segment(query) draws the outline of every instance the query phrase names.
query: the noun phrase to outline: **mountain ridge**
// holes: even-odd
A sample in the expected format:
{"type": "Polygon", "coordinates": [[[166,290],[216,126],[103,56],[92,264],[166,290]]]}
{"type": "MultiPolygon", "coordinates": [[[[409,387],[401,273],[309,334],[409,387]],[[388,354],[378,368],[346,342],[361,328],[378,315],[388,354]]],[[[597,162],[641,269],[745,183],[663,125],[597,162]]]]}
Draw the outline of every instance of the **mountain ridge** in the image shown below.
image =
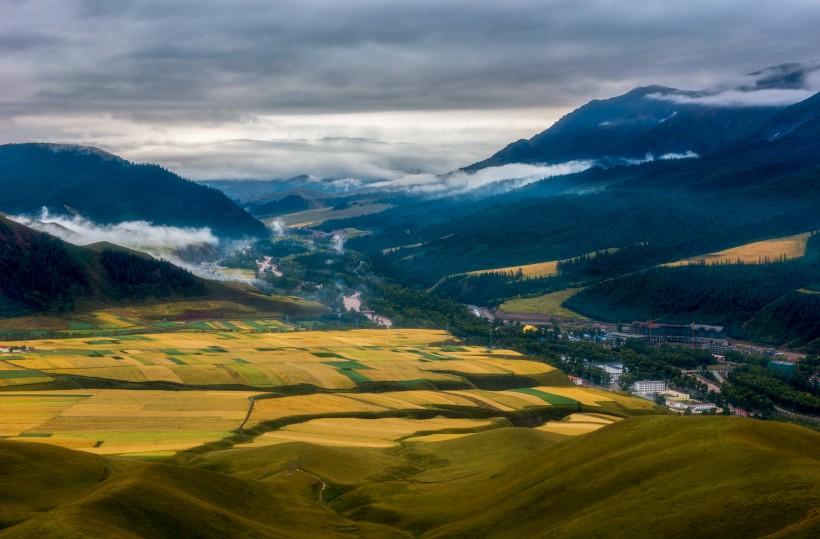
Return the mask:
{"type": "Polygon", "coordinates": [[[158,225],[209,228],[219,236],[237,238],[248,236],[261,237],[268,235],[266,227],[217,190],[183,178],[157,165],[134,163],[94,147],[42,143],[0,144],[0,211],[10,214],[37,214],[44,208],[55,214],[71,215],[76,214],[100,224],[111,224],[128,220],[146,221],[158,225]]]}

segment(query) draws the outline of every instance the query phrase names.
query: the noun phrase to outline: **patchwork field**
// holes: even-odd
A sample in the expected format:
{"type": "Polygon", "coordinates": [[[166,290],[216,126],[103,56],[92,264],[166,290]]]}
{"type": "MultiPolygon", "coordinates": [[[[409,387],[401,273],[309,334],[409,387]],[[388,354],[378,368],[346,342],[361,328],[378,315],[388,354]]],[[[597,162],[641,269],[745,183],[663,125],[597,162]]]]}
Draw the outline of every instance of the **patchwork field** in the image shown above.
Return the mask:
{"type": "Polygon", "coordinates": [[[521,298],[509,300],[501,304],[499,308],[503,311],[509,313],[541,314],[564,317],[585,318],[581,315],[563,306],[563,302],[577,293],[581,289],[573,288],[550,293],[532,298],[521,298]]]}
{"type": "MultiPolygon", "coordinates": [[[[223,329],[227,331],[292,331],[293,327],[283,322],[273,314],[263,317],[254,307],[230,301],[220,300],[194,300],[190,301],[178,301],[140,306],[116,307],[91,312],[66,315],[44,315],[7,318],[0,318],[0,335],[24,331],[35,337],[44,333],[70,336],[78,334],[99,335],[113,335],[143,331],[166,331],[223,329]],[[220,327],[221,321],[228,321],[228,327],[220,327]]],[[[278,302],[305,309],[318,308],[317,304],[297,298],[279,297],[278,302]]]]}
{"type": "Polygon", "coordinates": [[[0,383],[19,384],[30,378],[41,381],[59,375],[137,383],[160,382],[193,386],[245,386],[249,388],[268,388],[303,385],[326,389],[349,389],[363,383],[431,381],[449,383],[464,383],[462,376],[513,375],[540,379],[556,370],[548,365],[524,359],[517,352],[457,346],[449,335],[442,331],[424,330],[367,330],[327,332],[295,332],[287,333],[235,331],[261,325],[261,321],[221,321],[203,323],[200,329],[212,331],[139,334],[104,338],[82,338],[27,341],[10,344],[31,347],[27,351],[8,355],[0,373],[0,383]]]}
{"type": "Polygon", "coordinates": [[[802,257],[806,252],[807,243],[811,233],[805,233],[797,235],[755,242],[731,248],[721,251],[674,262],[664,265],[670,267],[701,263],[709,264],[742,262],[748,264],[755,264],[783,259],[790,259],[802,257]]]}
{"type": "Polygon", "coordinates": [[[400,391],[377,393],[326,393],[286,396],[244,391],[178,391],[101,389],[50,391],[0,391],[0,438],[44,443],[101,454],[166,455],[230,437],[242,426],[260,433],[250,445],[268,445],[299,441],[327,445],[369,447],[388,447],[403,441],[432,441],[454,437],[424,438],[436,434],[461,434],[509,424],[504,415],[531,409],[562,407],[569,411],[582,407],[593,412],[570,414],[566,421],[550,421],[539,429],[558,434],[569,435],[589,432],[620,418],[604,413],[614,411],[628,415],[652,412],[652,402],[599,390],[544,386],[506,390],[400,391]]]}
{"type": "Polygon", "coordinates": [[[564,374],[545,363],[530,360],[513,351],[462,345],[447,332],[422,329],[278,332],[261,321],[233,320],[203,321],[196,331],[154,332],[108,336],[33,340],[7,343],[15,352],[0,355],[0,438],[50,444],[88,452],[158,458],[214,446],[256,447],[297,442],[339,447],[384,448],[411,442],[437,443],[487,429],[518,424],[537,426],[551,419],[539,429],[559,438],[591,431],[608,423],[610,416],[588,414],[640,415],[657,412],[651,402],[607,391],[570,386],[564,374]]]}

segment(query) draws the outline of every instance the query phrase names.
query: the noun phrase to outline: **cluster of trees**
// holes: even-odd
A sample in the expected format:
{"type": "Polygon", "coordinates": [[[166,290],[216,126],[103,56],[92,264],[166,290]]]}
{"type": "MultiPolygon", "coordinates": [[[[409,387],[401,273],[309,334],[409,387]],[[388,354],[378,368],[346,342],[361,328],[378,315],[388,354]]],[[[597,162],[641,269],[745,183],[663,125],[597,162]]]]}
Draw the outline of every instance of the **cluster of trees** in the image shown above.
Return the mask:
{"type": "Polygon", "coordinates": [[[89,284],[81,266],[71,255],[63,242],[48,235],[22,230],[0,220],[0,310],[6,310],[10,313],[22,310],[66,310],[72,307],[76,294],[87,289],[89,284]]]}
{"type": "Polygon", "coordinates": [[[117,295],[123,297],[163,297],[179,295],[188,296],[203,294],[207,292],[203,283],[186,270],[177,267],[166,261],[153,259],[115,250],[105,250],[101,254],[99,259],[106,271],[110,281],[115,286],[117,295]]]}
{"type": "MultiPolygon", "coordinates": [[[[733,404],[767,414],[772,412],[777,405],[800,413],[820,415],[820,393],[816,385],[810,383],[811,378],[799,375],[792,379],[784,379],[759,366],[750,365],[733,370],[728,377],[729,384],[724,384],[722,389],[727,400],[733,404]]],[[[809,360],[814,364],[815,376],[817,373],[817,357],[809,360]]]]}
{"type": "Polygon", "coordinates": [[[367,299],[369,306],[376,312],[391,319],[398,326],[446,329],[470,341],[486,341],[491,328],[486,321],[474,315],[462,304],[421,291],[414,290],[395,284],[382,284],[375,289],[373,294],[369,295],[367,299]]]}
{"type": "Polygon", "coordinates": [[[465,274],[448,277],[439,282],[434,290],[436,294],[467,304],[486,306],[496,306],[512,297],[539,295],[573,286],[573,284],[560,276],[525,278],[520,270],[516,271],[495,272],[473,275],[465,274]]]}

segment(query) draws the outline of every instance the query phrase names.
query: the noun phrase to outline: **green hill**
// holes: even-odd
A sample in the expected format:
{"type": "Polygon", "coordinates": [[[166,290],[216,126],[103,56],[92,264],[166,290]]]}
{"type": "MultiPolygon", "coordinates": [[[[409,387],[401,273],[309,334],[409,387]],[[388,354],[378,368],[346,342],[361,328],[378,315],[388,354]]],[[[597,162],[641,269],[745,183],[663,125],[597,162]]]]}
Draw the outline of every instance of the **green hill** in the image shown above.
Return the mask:
{"type": "Polygon", "coordinates": [[[744,538],[755,537],[816,537],[820,530],[820,433],[792,425],[735,418],[651,416],[627,419],[587,435],[561,441],[543,432],[519,428],[497,429],[441,443],[406,444],[394,449],[327,448],[301,443],[207,453],[185,463],[163,464],[100,457],[42,445],[0,441],[0,528],[0,538],[88,536],[123,537],[598,537],[744,538]]]}

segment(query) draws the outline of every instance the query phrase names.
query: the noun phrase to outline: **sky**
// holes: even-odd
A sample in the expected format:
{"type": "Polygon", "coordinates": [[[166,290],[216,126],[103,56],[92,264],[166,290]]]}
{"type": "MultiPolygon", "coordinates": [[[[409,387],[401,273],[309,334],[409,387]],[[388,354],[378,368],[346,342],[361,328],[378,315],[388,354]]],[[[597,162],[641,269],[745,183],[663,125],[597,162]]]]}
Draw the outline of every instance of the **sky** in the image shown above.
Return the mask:
{"type": "MultiPolygon", "coordinates": [[[[345,0],[194,0],[113,2],[104,0],[0,0],[0,142],[43,141],[94,145],[134,161],[159,163],[192,179],[247,178],[270,179],[306,174],[318,177],[383,179],[400,178],[409,173],[441,174],[484,158],[508,143],[542,131],[561,116],[590,99],[613,96],[640,85],[660,84],[683,89],[727,88],[744,74],[786,62],[816,62],[820,53],[820,3],[816,0],[506,0],[345,0]]],[[[761,101],[793,101],[797,93],[763,88],[756,96],[761,101]]],[[[716,99],[742,98],[726,92],[716,99]]]]}

